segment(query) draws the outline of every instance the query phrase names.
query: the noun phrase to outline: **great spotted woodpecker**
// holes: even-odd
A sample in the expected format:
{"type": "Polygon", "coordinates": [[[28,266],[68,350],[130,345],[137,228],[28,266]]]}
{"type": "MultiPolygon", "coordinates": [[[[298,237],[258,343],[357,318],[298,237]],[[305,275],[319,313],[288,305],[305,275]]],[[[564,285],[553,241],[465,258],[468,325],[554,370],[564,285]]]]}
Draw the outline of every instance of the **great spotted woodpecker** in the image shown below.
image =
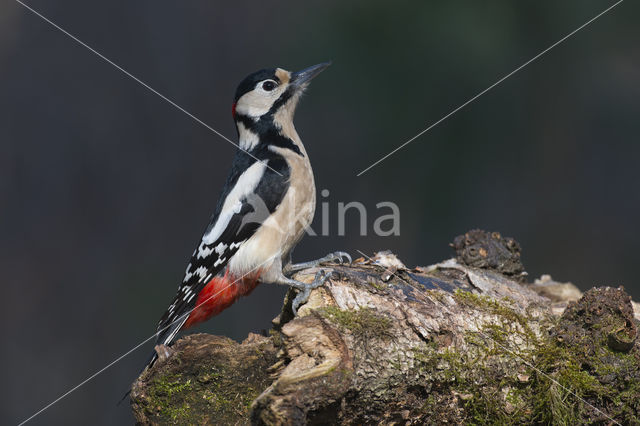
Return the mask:
{"type": "MultiPolygon", "coordinates": [[[[316,194],[313,173],[306,151],[293,125],[294,112],[301,95],[312,79],[330,64],[322,63],[294,73],[279,68],[260,70],[246,77],[237,88],[232,110],[238,133],[240,149],[236,152],[230,172],[213,216],[186,269],[184,278],[174,299],[158,324],[156,350],[172,343],[179,331],[210,318],[227,308],[240,297],[248,294],[261,282],[288,285],[300,290],[291,305],[295,314],[299,305],[306,301],[312,289],[324,284],[331,275],[320,270],[312,283],[306,284],[287,277],[289,273],[325,262],[351,260],[348,254],[338,251],[318,260],[294,265],[290,263],[290,253],[310,224],[314,215],[316,194]]],[[[157,357],[155,350],[148,365],[152,365],[157,357]]]]}

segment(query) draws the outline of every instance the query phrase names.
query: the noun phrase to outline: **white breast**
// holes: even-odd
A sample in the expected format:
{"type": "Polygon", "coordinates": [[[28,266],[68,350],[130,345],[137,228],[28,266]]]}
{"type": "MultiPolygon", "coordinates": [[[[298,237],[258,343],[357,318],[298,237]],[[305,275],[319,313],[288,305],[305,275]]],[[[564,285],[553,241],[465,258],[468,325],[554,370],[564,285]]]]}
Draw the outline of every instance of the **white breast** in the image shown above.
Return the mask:
{"type": "Polygon", "coordinates": [[[230,260],[229,265],[231,273],[241,275],[246,274],[258,269],[262,269],[261,280],[266,282],[281,274],[283,260],[303,236],[306,229],[311,223],[315,210],[316,195],[313,175],[307,155],[300,143],[299,145],[304,156],[299,155],[288,149],[280,148],[272,148],[273,151],[282,155],[290,166],[290,185],[282,201],[271,216],[265,221],[252,237],[245,242],[230,260]]]}

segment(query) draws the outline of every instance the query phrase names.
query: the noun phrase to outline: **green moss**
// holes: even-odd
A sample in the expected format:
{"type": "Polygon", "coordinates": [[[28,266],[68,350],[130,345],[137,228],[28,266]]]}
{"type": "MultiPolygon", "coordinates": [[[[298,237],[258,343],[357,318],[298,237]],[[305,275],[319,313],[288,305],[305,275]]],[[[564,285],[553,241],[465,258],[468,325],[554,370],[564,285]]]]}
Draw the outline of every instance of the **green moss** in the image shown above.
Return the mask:
{"type": "Polygon", "coordinates": [[[509,306],[510,302],[507,298],[500,301],[487,296],[475,294],[470,292],[457,289],[453,295],[454,299],[459,303],[477,308],[479,310],[487,312],[498,317],[501,325],[517,326],[521,329],[517,330],[525,339],[535,339],[536,335],[531,329],[529,324],[531,320],[518,312],[509,306]]]}
{"type": "Polygon", "coordinates": [[[337,307],[323,307],[320,311],[321,314],[333,322],[349,330],[356,336],[366,338],[388,338],[390,335],[390,330],[392,323],[388,317],[378,313],[373,309],[367,307],[356,310],[342,310],[337,307]]]}
{"type": "Polygon", "coordinates": [[[153,418],[160,423],[183,424],[207,424],[213,421],[224,423],[224,419],[236,419],[239,413],[248,416],[252,402],[261,392],[251,384],[243,382],[235,382],[227,372],[223,372],[217,367],[211,367],[200,370],[194,380],[190,379],[185,380],[177,375],[167,375],[156,378],[149,387],[149,401],[148,408],[153,418]]]}
{"type": "MultiPolygon", "coordinates": [[[[465,336],[466,349],[459,352],[452,348],[438,348],[431,343],[413,350],[414,365],[419,376],[425,378],[430,387],[436,387],[440,396],[449,392],[457,396],[459,405],[464,409],[464,423],[481,424],[583,424],[606,418],[601,411],[623,423],[637,423],[640,410],[640,360],[637,354],[617,352],[609,349],[605,339],[585,332],[569,344],[550,335],[534,333],[530,326],[536,321],[513,310],[507,301],[498,301],[466,292],[455,292],[454,300],[495,316],[495,321],[482,326],[479,332],[468,332],[465,336]]],[[[424,407],[427,414],[434,410],[433,418],[447,418],[436,410],[452,410],[440,401],[426,398],[424,407]]]]}
{"type": "Polygon", "coordinates": [[[185,383],[181,383],[179,379],[164,377],[162,379],[158,379],[155,383],[154,389],[158,395],[165,395],[170,397],[192,388],[191,380],[187,380],[185,383]]]}
{"type": "Polygon", "coordinates": [[[259,395],[260,391],[251,384],[242,382],[236,382],[232,379],[233,375],[228,372],[221,372],[218,368],[214,367],[205,372],[204,374],[214,379],[208,385],[208,390],[207,399],[211,404],[213,410],[219,413],[223,413],[246,410],[247,414],[249,407],[255,398],[259,395]]]}
{"type": "Polygon", "coordinates": [[[584,412],[584,404],[583,399],[589,395],[601,391],[601,386],[595,378],[582,369],[574,354],[553,342],[542,340],[537,348],[526,355],[530,365],[535,365],[535,368],[528,367],[528,371],[531,375],[532,384],[531,389],[526,389],[526,395],[530,398],[535,420],[549,424],[575,424],[580,423],[584,412]]]}
{"type": "Polygon", "coordinates": [[[182,381],[178,376],[172,375],[158,378],[154,381],[150,389],[151,406],[161,413],[163,417],[174,423],[182,423],[190,418],[190,407],[187,401],[189,394],[193,388],[191,380],[182,381]]]}

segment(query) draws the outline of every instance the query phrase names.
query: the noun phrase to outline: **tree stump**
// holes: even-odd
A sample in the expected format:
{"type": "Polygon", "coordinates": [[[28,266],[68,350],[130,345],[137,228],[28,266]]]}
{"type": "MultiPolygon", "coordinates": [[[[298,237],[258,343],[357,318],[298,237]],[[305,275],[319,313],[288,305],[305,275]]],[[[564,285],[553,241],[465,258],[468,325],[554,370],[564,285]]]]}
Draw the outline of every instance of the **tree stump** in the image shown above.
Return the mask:
{"type": "MultiPolygon", "coordinates": [[[[268,337],[252,334],[241,344],[223,337],[200,334],[189,335],[175,342],[173,354],[142,373],[133,386],[130,400],[138,424],[408,424],[475,423],[510,424],[535,423],[640,424],[640,345],[637,341],[638,317],[634,318],[630,297],[621,288],[601,287],[581,295],[574,285],[557,283],[547,277],[527,285],[517,242],[494,233],[472,231],[454,240],[457,257],[428,267],[406,268],[391,252],[381,252],[371,259],[358,259],[351,265],[325,265],[321,269],[335,271],[329,283],[313,291],[294,319],[290,306],[294,291],[290,291],[268,337]]],[[[317,272],[317,267],[297,273],[296,279],[309,283],[317,272]]]]}

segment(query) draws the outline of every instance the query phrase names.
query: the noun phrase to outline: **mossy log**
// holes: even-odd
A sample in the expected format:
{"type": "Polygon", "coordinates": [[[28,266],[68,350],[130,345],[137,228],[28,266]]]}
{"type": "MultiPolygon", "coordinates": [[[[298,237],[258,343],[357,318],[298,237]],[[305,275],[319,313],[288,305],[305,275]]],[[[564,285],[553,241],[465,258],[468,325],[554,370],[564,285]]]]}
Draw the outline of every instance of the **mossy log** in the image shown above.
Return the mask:
{"type": "MultiPolygon", "coordinates": [[[[391,253],[380,253],[372,259],[359,259],[351,265],[326,265],[321,269],[334,271],[334,277],[324,286],[313,291],[294,319],[290,306],[293,292],[289,293],[268,337],[252,334],[241,344],[226,338],[202,334],[188,335],[175,343],[172,354],[144,372],[133,385],[131,398],[134,415],[140,424],[425,424],[458,423],[524,424],[640,424],[640,345],[631,300],[622,288],[598,287],[582,295],[572,284],[559,284],[547,277],[527,285],[517,243],[498,234],[473,231],[455,240],[456,258],[432,266],[408,269],[391,253]]],[[[296,275],[299,280],[310,281],[318,269],[308,269],[296,275]]]]}

